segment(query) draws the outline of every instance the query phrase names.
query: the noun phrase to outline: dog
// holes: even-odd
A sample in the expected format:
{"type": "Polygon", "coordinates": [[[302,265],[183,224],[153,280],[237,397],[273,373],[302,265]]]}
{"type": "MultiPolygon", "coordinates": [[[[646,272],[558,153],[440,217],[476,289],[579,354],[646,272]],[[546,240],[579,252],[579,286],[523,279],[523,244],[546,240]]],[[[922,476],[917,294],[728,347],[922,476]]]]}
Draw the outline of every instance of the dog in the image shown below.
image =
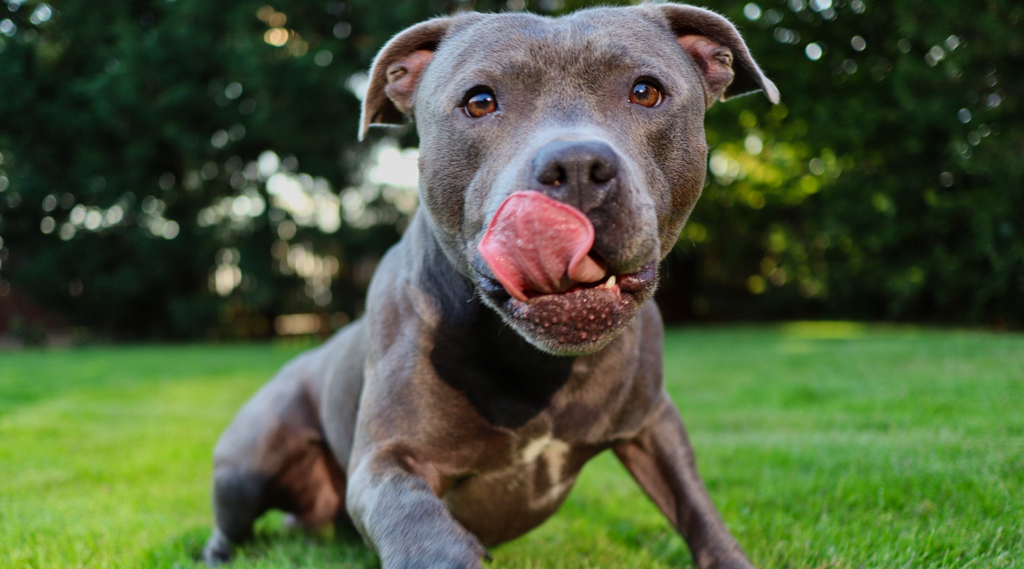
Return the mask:
{"type": "Polygon", "coordinates": [[[760,90],[776,103],[780,93],[758,67],[733,24],[709,10],[683,5],[650,3],[632,7],[587,9],[557,19],[522,13],[463,13],[422,22],[393,37],[375,58],[364,103],[360,139],[371,126],[415,123],[420,138],[420,206],[398,244],[384,256],[370,284],[365,314],[320,346],[292,360],[242,408],[216,445],[213,496],[216,526],[203,554],[210,565],[225,562],[252,534],[254,521],[271,507],[289,512],[304,526],[353,526],[379,555],[384,569],[480,568],[490,546],[511,540],[539,525],[561,506],[586,461],[610,448],[687,542],[700,568],[753,567],[719,516],[698,474],[686,431],[662,381],[663,322],[653,300],[658,264],[672,249],[705,184],[707,157],[703,115],[714,102],[760,90]]]}

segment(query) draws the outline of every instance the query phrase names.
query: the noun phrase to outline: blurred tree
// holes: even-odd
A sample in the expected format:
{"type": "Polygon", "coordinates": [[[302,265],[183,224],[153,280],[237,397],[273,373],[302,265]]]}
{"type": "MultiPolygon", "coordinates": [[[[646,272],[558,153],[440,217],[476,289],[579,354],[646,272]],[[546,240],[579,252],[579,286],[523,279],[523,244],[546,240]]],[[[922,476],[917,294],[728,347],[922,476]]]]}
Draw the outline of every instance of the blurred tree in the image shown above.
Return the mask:
{"type": "Polygon", "coordinates": [[[796,314],[864,319],[890,318],[1021,326],[1024,322],[1024,237],[1019,220],[1024,219],[1024,119],[1021,102],[1024,80],[1016,70],[1024,68],[1023,4],[1015,2],[968,2],[788,0],[759,4],[735,2],[718,8],[742,24],[751,47],[783,92],[783,104],[772,109],[757,97],[713,108],[709,114],[710,184],[681,243],[688,274],[696,275],[691,311],[721,317],[758,315],[777,318],[796,314]]]}
{"type": "Polygon", "coordinates": [[[407,1],[388,11],[371,2],[208,2],[203,0],[24,4],[11,0],[0,14],[0,149],[3,153],[0,234],[12,256],[3,275],[42,304],[103,332],[126,336],[198,337],[204,334],[246,336],[267,334],[269,316],[293,311],[357,310],[369,265],[396,239],[395,219],[368,227],[340,226],[338,190],[358,181],[365,147],[355,144],[359,105],[348,78],[365,71],[377,48],[398,29],[452,7],[407,1]]]}
{"type": "MultiPolygon", "coordinates": [[[[12,288],[76,322],[119,337],[237,337],[266,335],[278,314],[316,311],[338,326],[357,312],[376,259],[396,239],[415,200],[402,182],[364,169],[366,158],[400,156],[393,145],[356,144],[360,85],[374,53],[394,32],[433,15],[461,9],[525,9],[558,14],[592,2],[552,0],[397,2],[288,0],[227,2],[192,0],[68,3],[8,0],[0,5],[0,305],[12,288]]],[[[773,108],[758,96],[712,107],[707,120],[711,155],[709,185],[670,263],[661,301],[669,316],[711,318],[824,316],[1024,324],[1024,171],[1021,102],[1024,61],[1023,6],[1010,1],[972,2],[777,0],[760,4],[723,0],[711,6],[740,24],[758,60],[783,91],[783,104],[773,108]]],[[[399,145],[415,146],[412,129],[400,135],[399,145]]],[[[399,134],[377,132],[372,143],[399,134]]]]}

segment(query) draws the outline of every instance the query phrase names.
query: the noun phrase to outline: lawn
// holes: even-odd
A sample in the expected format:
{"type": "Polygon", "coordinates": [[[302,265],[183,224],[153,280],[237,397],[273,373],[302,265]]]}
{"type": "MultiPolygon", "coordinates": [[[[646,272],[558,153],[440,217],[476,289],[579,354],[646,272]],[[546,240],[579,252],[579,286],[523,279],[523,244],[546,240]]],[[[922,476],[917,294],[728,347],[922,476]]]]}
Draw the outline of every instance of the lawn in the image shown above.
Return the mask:
{"type": "MultiPolygon", "coordinates": [[[[728,524],[757,565],[768,568],[1024,567],[1024,335],[864,327],[852,324],[794,324],[776,327],[696,328],[672,331],[666,338],[666,380],[690,428],[704,479],[728,524]]],[[[213,442],[242,402],[302,346],[273,345],[110,347],[0,353],[0,568],[135,567],[192,568],[210,526],[209,483],[213,442]]],[[[690,567],[687,549],[611,455],[606,453],[589,465],[563,509],[539,530],[493,551],[493,568],[690,567]]],[[[241,551],[235,568],[377,567],[376,557],[353,536],[307,535],[284,527],[280,514],[261,520],[258,540],[241,551]]]]}

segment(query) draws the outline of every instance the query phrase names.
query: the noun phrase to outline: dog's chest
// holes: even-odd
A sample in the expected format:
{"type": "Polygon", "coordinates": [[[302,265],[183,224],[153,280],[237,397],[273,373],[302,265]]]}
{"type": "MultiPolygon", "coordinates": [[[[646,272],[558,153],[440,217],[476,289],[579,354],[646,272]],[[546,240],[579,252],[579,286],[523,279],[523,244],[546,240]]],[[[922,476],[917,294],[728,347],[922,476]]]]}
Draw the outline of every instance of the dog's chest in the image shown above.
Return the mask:
{"type": "Polygon", "coordinates": [[[583,463],[590,454],[548,433],[525,441],[503,465],[467,478],[448,492],[443,498],[454,517],[487,544],[510,540],[540,524],[560,506],[573,486],[583,463]]]}

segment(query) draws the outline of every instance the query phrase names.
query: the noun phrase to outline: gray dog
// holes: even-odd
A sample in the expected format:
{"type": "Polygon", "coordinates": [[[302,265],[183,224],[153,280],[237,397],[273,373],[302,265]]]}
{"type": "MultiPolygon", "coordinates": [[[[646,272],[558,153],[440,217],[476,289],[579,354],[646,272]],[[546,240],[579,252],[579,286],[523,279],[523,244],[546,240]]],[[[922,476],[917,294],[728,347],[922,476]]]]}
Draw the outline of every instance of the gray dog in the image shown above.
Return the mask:
{"type": "Polygon", "coordinates": [[[250,538],[255,519],[272,507],[286,511],[307,527],[351,523],[380,556],[384,568],[480,568],[488,546],[511,540],[542,523],[561,506],[586,461],[611,448],[688,544],[699,568],[752,567],[715,509],[696,470],[692,448],[677,411],[662,385],[662,320],[653,300],[658,263],[672,248],[705,183],[707,150],[702,117],[713,102],[759,89],[776,103],[779,91],[760,71],[735,28],[721,16],[697,7],[647,4],[635,7],[590,9],[556,19],[516,13],[467,13],[426,21],[399,34],[382,49],[374,64],[364,107],[362,134],[373,124],[399,124],[414,116],[420,139],[420,208],[400,242],[387,253],[371,283],[365,315],[318,348],[296,358],[245,405],[216,446],[213,492],[216,527],[204,553],[209,564],[229,560],[234,546],[250,538]]]}

